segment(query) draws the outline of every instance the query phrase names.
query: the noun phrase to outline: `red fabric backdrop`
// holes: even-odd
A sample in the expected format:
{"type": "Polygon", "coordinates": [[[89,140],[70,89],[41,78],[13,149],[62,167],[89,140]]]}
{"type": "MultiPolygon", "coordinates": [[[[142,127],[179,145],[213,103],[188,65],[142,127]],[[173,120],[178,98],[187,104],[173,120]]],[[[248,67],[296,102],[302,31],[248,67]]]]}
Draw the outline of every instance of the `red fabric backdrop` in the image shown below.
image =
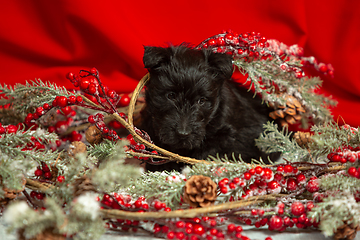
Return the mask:
{"type": "Polygon", "coordinates": [[[335,78],[324,78],[323,91],[339,101],[338,107],[333,110],[336,120],[339,115],[349,124],[356,127],[360,125],[360,79],[359,75],[360,37],[360,1],[287,1],[242,1],[238,0],[226,1],[203,0],[193,1],[186,0],[180,1],[87,1],[12,0],[2,2],[0,9],[0,83],[12,84],[20,83],[37,78],[54,82],[61,86],[72,87],[64,77],[68,71],[76,72],[80,70],[95,67],[99,70],[103,80],[109,87],[120,92],[132,92],[138,81],[146,72],[142,63],[143,45],[163,46],[167,43],[178,44],[184,42],[196,44],[209,37],[229,28],[239,33],[250,31],[260,32],[268,38],[277,39],[289,45],[298,44],[303,47],[307,56],[314,55],[319,62],[330,63],[335,67],[335,78]]]}

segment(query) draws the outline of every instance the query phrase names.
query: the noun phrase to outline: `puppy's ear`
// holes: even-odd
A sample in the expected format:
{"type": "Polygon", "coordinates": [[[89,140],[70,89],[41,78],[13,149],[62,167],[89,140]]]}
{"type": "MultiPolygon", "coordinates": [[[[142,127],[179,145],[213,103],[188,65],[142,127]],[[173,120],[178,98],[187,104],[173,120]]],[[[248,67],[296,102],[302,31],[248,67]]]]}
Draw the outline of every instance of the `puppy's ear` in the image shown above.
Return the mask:
{"type": "Polygon", "coordinates": [[[151,47],[145,46],[144,48],[144,52],[143,61],[145,68],[147,68],[149,69],[157,67],[163,63],[169,61],[170,59],[171,51],[172,50],[168,48],[156,47],[151,47]]]}
{"type": "Polygon", "coordinates": [[[220,75],[222,75],[223,78],[227,80],[230,79],[233,73],[233,69],[232,58],[229,54],[214,53],[211,51],[209,51],[208,54],[207,59],[208,57],[208,62],[215,74],[220,75]]]}

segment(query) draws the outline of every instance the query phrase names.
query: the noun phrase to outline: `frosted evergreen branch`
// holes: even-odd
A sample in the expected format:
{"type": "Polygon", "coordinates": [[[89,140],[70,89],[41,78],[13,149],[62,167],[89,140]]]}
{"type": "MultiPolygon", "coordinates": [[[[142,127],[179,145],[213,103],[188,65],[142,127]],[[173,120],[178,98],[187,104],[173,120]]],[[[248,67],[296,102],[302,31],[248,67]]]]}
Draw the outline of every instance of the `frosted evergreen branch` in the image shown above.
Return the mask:
{"type": "Polygon", "coordinates": [[[319,227],[325,236],[332,236],[336,231],[339,227],[345,224],[351,224],[353,223],[356,227],[360,222],[360,206],[354,198],[354,195],[347,191],[343,191],[325,198],[322,202],[317,203],[315,207],[307,214],[309,218],[313,218],[321,222],[319,227]]]}
{"type": "Polygon", "coordinates": [[[101,161],[104,159],[114,156],[117,152],[117,144],[116,142],[105,139],[104,141],[99,144],[91,145],[88,148],[88,154],[97,158],[101,161]]]}
{"type": "Polygon", "coordinates": [[[185,185],[185,181],[182,179],[186,176],[180,174],[179,172],[174,171],[170,172],[164,171],[162,172],[148,172],[144,173],[138,178],[130,182],[128,187],[125,191],[136,197],[143,196],[147,198],[155,197],[169,206],[175,206],[179,204],[181,197],[183,193],[183,188],[185,185]]]}
{"type": "Polygon", "coordinates": [[[99,165],[97,170],[93,172],[92,176],[92,180],[95,185],[99,188],[103,190],[112,192],[116,190],[117,188],[127,186],[130,180],[130,179],[137,178],[141,172],[140,168],[132,165],[126,165],[125,162],[126,155],[124,147],[129,143],[125,140],[123,141],[114,142],[112,141],[104,141],[103,143],[92,146],[90,151],[90,155],[95,156],[99,159],[99,165]]]}
{"type": "MultiPolygon", "coordinates": [[[[322,83],[321,79],[317,77],[305,77],[297,78],[293,72],[288,72],[281,69],[282,61],[276,58],[272,59],[260,60],[254,60],[250,62],[245,61],[242,59],[235,60],[234,63],[244,75],[249,74],[245,83],[250,82],[249,89],[254,88],[256,94],[261,94],[263,100],[267,103],[276,103],[280,105],[285,105],[286,101],[286,94],[296,97],[305,108],[307,112],[302,114],[302,118],[313,118],[316,123],[320,123],[331,119],[331,113],[328,108],[330,106],[335,106],[337,102],[321,94],[317,94],[313,91],[320,87],[322,83]],[[283,93],[278,95],[276,91],[283,93]]],[[[291,65],[301,66],[300,62],[296,61],[291,65]]]]}
{"type": "Polygon", "coordinates": [[[0,141],[0,150],[8,147],[12,148],[18,146],[22,146],[30,142],[32,142],[31,137],[35,137],[37,139],[41,138],[41,140],[47,143],[52,142],[58,140],[58,135],[54,133],[50,133],[47,131],[43,129],[38,128],[38,129],[34,131],[30,129],[24,132],[20,131],[18,131],[15,133],[5,134],[1,136],[0,141]]]}
{"type": "Polygon", "coordinates": [[[264,130],[262,134],[255,141],[256,146],[261,150],[267,153],[281,152],[283,157],[292,162],[305,161],[309,160],[310,156],[309,152],[305,149],[301,148],[291,136],[293,132],[288,132],[288,129],[284,127],[280,132],[277,125],[273,122],[267,122],[264,126],[264,130]]]}
{"type": "Polygon", "coordinates": [[[0,105],[11,104],[14,111],[24,118],[29,111],[33,110],[37,107],[41,106],[46,103],[51,104],[54,99],[58,96],[65,96],[67,97],[74,94],[70,92],[64,87],[59,87],[55,84],[48,82],[42,82],[39,78],[34,81],[28,82],[27,81],[25,85],[21,84],[17,84],[12,87],[5,84],[3,85],[0,84],[0,93],[5,94],[9,99],[0,99],[0,105]]]}
{"type": "Polygon", "coordinates": [[[356,147],[360,145],[360,135],[359,128],[355,129],[341,127],[335,122],[331,121],[326,123],[322,125],[314,125],[311,129],[315,134],[311,137],[313,142],[309,144],[309,148],[314,156],[326,155],[339,148],[349,145],[353,147],[356,147]]]}
{"type": "Polygon", "coordinates": [[[336,191],[348,191],[352,193],[355,193],[360,190],[360,180],[356,178],[347,176],[345,175],[341,175],[329,174],[321,178],[320,185],[321,189],[325,190],[336,191]]]}

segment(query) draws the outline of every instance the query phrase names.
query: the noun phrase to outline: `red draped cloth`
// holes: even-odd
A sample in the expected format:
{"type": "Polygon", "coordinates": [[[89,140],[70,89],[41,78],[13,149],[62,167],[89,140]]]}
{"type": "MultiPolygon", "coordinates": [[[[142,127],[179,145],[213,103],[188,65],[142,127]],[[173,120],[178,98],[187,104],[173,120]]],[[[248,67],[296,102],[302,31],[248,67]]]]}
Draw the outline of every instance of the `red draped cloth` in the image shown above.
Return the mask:
{"type": "Polygon", "coordinates": [[[53,82],[60,86],[72,88],[71,83],[65,79],[66,73],[96,67],[100,72],[103,81],[111,88],[119,92],[132,92],[138,81],[146,72],[142,64],[143,46],[150,45],[165,46],[169,43],[178,44],[185,42],[196,45],[205,39],[229,29],[239,33],[256,31],[269,39],[276,39],[288,45],[297,44],[303,47],[306,56],[315,56],[319,62],[331,63],[335,70],[335,78],[321,77],[324,81],[322,90],[325,94],[333,96],[340,104],[332,110],[335,120],[339,119],[339,123],[345,122],[355,127],[360,126],[360,76],[359,72],[360,68],[360,1],[339,1],[335,0],[325,1],[241,1],[237,0],[223,1],[204,0],[192,1],[109,1],[89,1],[71,0],[67,1],[31,0],[2,1],[0,8],[0,83],[13,84],[36,79],[53,82]]]}

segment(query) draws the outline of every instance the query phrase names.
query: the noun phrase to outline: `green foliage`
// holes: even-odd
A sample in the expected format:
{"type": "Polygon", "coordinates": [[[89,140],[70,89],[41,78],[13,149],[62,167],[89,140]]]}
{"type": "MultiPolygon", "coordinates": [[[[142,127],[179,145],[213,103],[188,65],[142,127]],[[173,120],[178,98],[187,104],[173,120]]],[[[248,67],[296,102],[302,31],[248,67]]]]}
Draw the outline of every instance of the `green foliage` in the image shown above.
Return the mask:
{"type": "Polygon", "coordinates": [[[25,175],[32,174],[28,171],[33,171],[34,168],[40,164],[40,161],[46,162],[54,161],[60,152],[48,150],[43,151],[34,149],[32,150],[22,150],[26,145],[27,143],[31,142],[31,137],[40,138],[45,142],[54,141],[57,139],[57,135],[53,133],[49,133],[41,129],[34,131],[28,130],[25,132],[18,131],[17,133],[3,134],[0,139],[0,175],[2,178],[2,184],[11,189],[18,190],[22,188],[22,182],[25,175]]]}
{"type": "Polygon", "coordinates": [[[51,227],[60,228],[64,223],[65,219],[65,215],[63,211],[59,205],[58,206],[54,200],[55,199],[47,198],[44,207],[47,209],[44,211],[36,211],[32,209],[28,208],[24,211],[18,212],[16,213],[17,210],[14,208],[22,209],[23,202],[17,203],[13,203],[12,208],[9,208],[5,214],[17,214],[17,216],[15,217],[6,216],[5,219],[13,218],[9,222],[11,225],[8,231],[12,231],[15,229],[19,229],[24,228],[24,236],[27,238],[31,238],[42,232],[46,229],[51,227]]]}
{"type": "Polygon", "coordinates": [[[321,178],[320,185],[321,189],[326,190],[335,191],[348,191],[352,193],[355,193],[360,190],[360,180],[354,177],[352,177],[345,175],[339,175],[331,174],[329,175],[325,175],[325,176],[321,178]]]}
{"type": "MultiPolygon", "coordinates": [[[[43,211],[36,211],[28,207],[24,208],[24,202],[13,203],[5,213],[5,218],[10,226],[8,229],[9,233],[15,229],[24,229],[24,236],[27,238],[31,238],[44,231],[45,229],[52,228],[58,233],[65,233],[70,235],[75,234],[74,239],[80,240],[95,239],[99,239],[101,235],[105,232],[104,223],[97,213],[98,206],[95,206],[95,208],[91,209],[92,213],[88,210],[84,210],[84,204],[88,204],[91,205],[91,201],[87,201],[83,204],[81,202],[73,202],[64,210],[57,202],[54,198],[47,197],[44,206],[47,209],[43,211]]],[[[80,200],[84,201],[85,197],[80,200]]]]}
{"type": "Polygon", "coordinates": [[[104,140],[104,141],[99,144],[91,145],[88,148],[88,154],[95,157],[100,161],[104,160],[105,159],[110,158],[117,155],[118,153],[118,149],[117,142],[111,141],[107,139],[104,140]]]}
{"type": "Polygon", "coordinates": [[[178,172],[174,171],[170,172],[164,171],[162,172],[147,172],[143,173],[140,177],[130,182],[129,187],[125,190],[131,194],[135,197],[143,196],[147,198],[155,197],[161,201],[165,202],[169,206],[177,206],[180,202],[181,196],[183,193],[183,188],[185,185],[184,176],[178,172]]]}
{"type": "MultiPolygon", "coordinates": [[[[235,60],[234,63],[244,75],[247,74],[247,80],[250,84],[249,89],[253,88],[257,94],[261,94],[263,100],[267,103],[277,103],[281,105],[285,105],[286,101],[286,94],[295,96],[307,110],[306,113],[302,114],[303,126],[305,129],[309,118],[312,118],[316,124],[324,122],[332,118],[331,113],[327,107],[337,105],[337,102],[323,95],[315,93],[314,91],[321,86],[322,81],[317,77],[308,78],[308,77],[296,78],[294,73],[285,71],[280,68],[282,62],[277,58],[273,58],[273,59],[246,61],[242,59],[235,60]],[[278,91],[285,94],[277,94],[278,91]]],[[[302,67],[299,61],[286,62],[294,66],[302,67]]]]}
{"type": "Polygon", "coordinates": [[[97,170],[93,172],[92,179],[93,183],[97,186],[104,191],[114,191],[120,187],[127,185],[130,179],[140,177],[140,168],[133,165],[126,165],[125,162],[126,154],[124,148],[128,141],[119,141],[116,143],[109,141],[105,141],[104,143],[98,144],[90,149],[90,154],[99,158],[99,165],[97,170]]]}
{"type": "Polygon", "coordinates": [[[331,195],[326,198],[321,202],[317,203],[315,207],[307,214],[309,218],[313,218],[320,222],[320,229],[325,236],[332,236],[336,232],[337,228],[341,226],[346,223],[349,224],[353,223],[356,227],[360,222],[360,205],[356,201],[353,194],[347,191],[343,191],[341,192],[337,192],[337,194],[331,195]]]}
{"type": "Polygon", "coordinates": [[[288,130],[285,126],[280,132],[277,125],[273,122],[267,122],[264,126],[264,130],[262,134],[255,141],[256,146],[261,150],[267,153],[282,152],[282,157],[292,162],[303,161],[308,161],[310,158],[309,152],[305,149],[301,148],[296,142],[295,140],[291,138],[292,132],[288,132],[288,130]]]}
{"type": "Polygon", "coordinates": [[[52,103],[56,96],[67,96],[74,95],[63,87],[59,87],[54,84],[47,82],[42,82],[39,78],[36,81],[26,82],[26,85],[21,84],[17,84],[12,87],[5,84],[3,85],[0,84],[0,92],[8,97],[8,99],[0,98],[0,105],[11,104],[11,109],[20,116],[24,119],[27,113],[34,112],[35,108],[41,106],[45,103],[52,103]]]}
{"type": "Polygon", "coordinates": [[[309,146],[312,152],[313,156],[326,155],[335,150],[342,147],[350,145],[350,146],[355,147],[359,146],[360,142],[360,135],[359,128],[355,130],[353,129],[341,127],[335,122],[331,121],[319,126],[314,126],[310,129],[315,133],[312,137],[313,141],[309,146]]]}

